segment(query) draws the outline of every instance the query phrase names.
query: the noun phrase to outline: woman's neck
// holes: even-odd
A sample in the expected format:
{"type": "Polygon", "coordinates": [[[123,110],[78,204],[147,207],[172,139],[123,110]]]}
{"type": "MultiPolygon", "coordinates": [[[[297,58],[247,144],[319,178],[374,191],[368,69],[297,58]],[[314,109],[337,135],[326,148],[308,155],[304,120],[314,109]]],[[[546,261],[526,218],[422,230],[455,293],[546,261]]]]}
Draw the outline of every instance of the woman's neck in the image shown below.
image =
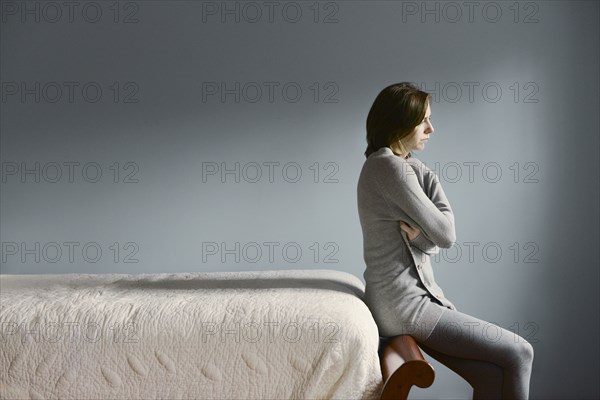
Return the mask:
{"type": "Polygon", "coordinates": [[[410,151],[407,156],[402,154],[401,153],[397,147],[395,146],[389,145],[391,146],[387,146],[391,149],[394,154],[402,158],[408,158],[408,155],[410,155],[410,151]]]}
{"type": "Polygon", "coordinates": [[[402,155],[402,154],[397,152],[393,149],[392,148],[392,152],[396,155],[400,157],[405,159],[409,157],[406,155],[402,155]]]}

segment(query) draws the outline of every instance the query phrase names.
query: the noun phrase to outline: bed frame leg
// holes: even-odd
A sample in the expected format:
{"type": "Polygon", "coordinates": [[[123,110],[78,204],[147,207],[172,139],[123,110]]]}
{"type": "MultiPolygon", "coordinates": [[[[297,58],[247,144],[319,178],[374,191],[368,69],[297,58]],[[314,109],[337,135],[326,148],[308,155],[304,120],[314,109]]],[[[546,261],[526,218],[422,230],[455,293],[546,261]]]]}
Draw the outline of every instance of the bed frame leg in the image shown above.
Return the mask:
{"type": "Polygon", "coordinates": [[[410,389],[414,385],[424,388],[431,386],[435,378],[435,372],[433,366],[425,360],[421,351],[413,337],[409,335],[402,335],[389,338],[385,338],[385,341],[380,352],[380,361],[383,379],[383,389],[380,400],[407,400],[410,389]]]}

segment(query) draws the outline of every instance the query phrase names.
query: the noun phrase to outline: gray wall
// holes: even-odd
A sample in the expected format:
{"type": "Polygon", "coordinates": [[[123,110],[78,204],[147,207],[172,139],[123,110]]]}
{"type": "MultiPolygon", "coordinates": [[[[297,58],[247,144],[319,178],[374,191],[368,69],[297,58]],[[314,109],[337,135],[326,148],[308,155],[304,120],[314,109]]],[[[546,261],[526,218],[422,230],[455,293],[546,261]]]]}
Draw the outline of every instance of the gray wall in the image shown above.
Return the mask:
{"type": "MultiPolygon", "coordinates": [[[[346,271],[363,279],[362,237],[356,206],[356,182],[364,160],[366,115],[378,91],[390,83],[411,80],[436,95],[431,105],[435,132],[426,150],[414,154],[437,171],[455,213],[458,240],[455,249],[442,251],[435,265],[437,282],[460,310],[519,333],[533,343],[536,352],[531,387],[531,398],[598,398],[599,166],[598,1],[477,2],[472,10],[464,3],[386,1],[278,2],[269,16],[269,2],[225,4],[236,13],[221,16],[222,2],[164,1],[121,2],[116,10],[112,1],[82,2],[71,10],[61,3],[2,1],[1,46],[1,233],[3,274],[58,273],[123,273],[324,268],[346,271]],[[240,176],[220,175],[239,166],[240,176]]],[[[470,387],[450,370],[431,360],[438,374],[432,389],[413,389],[414,398],[469,398],[470,387]]]]}

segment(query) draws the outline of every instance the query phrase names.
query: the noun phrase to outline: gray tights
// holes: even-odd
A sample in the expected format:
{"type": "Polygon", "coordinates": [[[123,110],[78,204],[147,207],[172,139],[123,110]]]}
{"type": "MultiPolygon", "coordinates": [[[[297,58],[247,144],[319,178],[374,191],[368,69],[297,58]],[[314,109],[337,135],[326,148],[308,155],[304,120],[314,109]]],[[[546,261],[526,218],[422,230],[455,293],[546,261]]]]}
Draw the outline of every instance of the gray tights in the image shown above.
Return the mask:
{"type": "Polygon", "coordinates": [[[529,382],[531,374],[534,353],[532,345],[522,337],[510,331],[488,322],[443,306],[444,310],[439,321],[429,337],[423,341],[415,337],[420,348],[426,353],[455,372],[466,380],[474,389],[473,400],[504,399],[528,399],[529,391],[529,382]]]}

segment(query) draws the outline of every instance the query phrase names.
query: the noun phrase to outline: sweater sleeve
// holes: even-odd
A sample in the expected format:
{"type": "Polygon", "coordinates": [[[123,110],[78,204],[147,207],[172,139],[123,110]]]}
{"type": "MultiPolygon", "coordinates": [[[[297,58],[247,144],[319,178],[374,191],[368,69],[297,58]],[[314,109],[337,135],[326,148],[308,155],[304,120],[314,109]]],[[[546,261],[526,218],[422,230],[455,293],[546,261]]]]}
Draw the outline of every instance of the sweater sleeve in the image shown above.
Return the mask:
{"type": "Polygon", "coordinates": [[[429,255],[437,254],[439,251],[439,247],[432,242],[421,232],[418,236],[411,240],[409,240],[410,245],[415,247],[425,253],[429,255]]]}
{"type": "Polygon", "coordinates": [[[398,157],[392,158],[383,158],[376,166],[375,178],[391,211],[393,216],[402,221],[407,215],[413,221],[405,221],[410,224],[416,223],[421,231],[435,245],[445,248],[450,248],[456,239],[454,216],[448,200],[439,182],[439,178],[427,168],[423,168],[424,177],[423,182],[423,187],[420,185],[415,172],[408,162],[398,157]]]}

